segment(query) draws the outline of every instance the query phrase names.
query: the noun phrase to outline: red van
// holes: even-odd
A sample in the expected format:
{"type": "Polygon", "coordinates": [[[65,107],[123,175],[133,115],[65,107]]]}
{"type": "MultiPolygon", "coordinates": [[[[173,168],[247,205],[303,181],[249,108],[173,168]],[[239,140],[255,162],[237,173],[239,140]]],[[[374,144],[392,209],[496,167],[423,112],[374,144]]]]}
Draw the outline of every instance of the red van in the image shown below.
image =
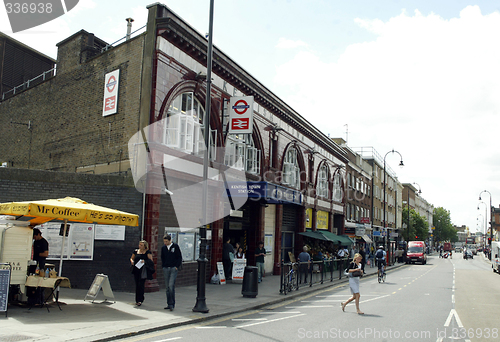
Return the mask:
{"type": "Polygon", "coordinates": [[[418,262],[422,263],[422,265],[426,264],[427,258],[426,254],[425,253],[425,243],[422,241],[411,241],[408,243],[408,247],[406,259],[406,263],[414,263],[418,262]]]}

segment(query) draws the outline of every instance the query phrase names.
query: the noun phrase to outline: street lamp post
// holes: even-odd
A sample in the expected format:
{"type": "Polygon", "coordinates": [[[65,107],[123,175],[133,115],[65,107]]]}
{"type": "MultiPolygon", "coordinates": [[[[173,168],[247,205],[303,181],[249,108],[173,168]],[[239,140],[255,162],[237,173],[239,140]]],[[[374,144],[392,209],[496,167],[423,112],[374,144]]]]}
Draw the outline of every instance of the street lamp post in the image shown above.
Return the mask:
{"type": "Polygon", "coordinates": [[[212,41],[213,31],[213,22],[214,0],[210,0],[208,47],[207,52],[206,101],[205,106],[204,129],[205,129],[204,140],[206,148],[204,152],[203,167],[203,186],[202,209],[202,220],[200,228],[200,248],[199,257],[197,261],[198,265],[197,276],[197,292],[196,303],[192,310],[194,312],[208,313],[209,310],[206,304],[205,288],[206,262],[207,264],[206,253],[206,231],[208,191],[208,163],[210,147],[210,142],[209,138],[210,134],[210,120],[211,98],[211,82],[212,60],[212,53],[213,45],[212,41]]]}
{"type": "Polygon", "coordinates": [[[391,259],[390,252],[390,238],[388,235],[386,224],[386,158],[389,153],[397,153],[400,157],[401,158],[399,166],[404,166],[401,154],[393,149],[392,150],[386,153],[383,160],[384,166],[384,201],[383,222],[383,228],[385,231],[386,236],[385,237],[385,243],[387,247],[388,262],[389,264],[391,259]]]}
{"type": "Polygon", "coordinates": [[[483,202],[480,202],[477,207],[477,210],[480,210],[479,206],[480,204],[484,204],[485,205],[485,209],[484,224],[483,231],[484,229],[484,237],[486,237],[487,233],[487,204],[483,202]]]}
{"type": "MultiPolygon", "coordinates": [[[[481,192],[479,196],[479,200],[481,200],[481,194],[484,192],[488,193],[490,198],[490,243],[489,245],[491,251],[491,242],[493,239],[493,232],[492,221],[492,215],[491,217],[492,211],[492,199],[491,194],[489,191],[485,190],[481,192]]],[[[490,261],[491,259],[491,253],[490,255],[490,261]]]]}
{"type": "Polygon", "coordinates": [[[417,194],[417,191],[415,194],[415,211],[417,208],[417,199],[416,201],[417,196],[421,194],[422,193],[420,185],[418,183],[414,182],[413,185],[417,185],[419,189],[417,194]]]}

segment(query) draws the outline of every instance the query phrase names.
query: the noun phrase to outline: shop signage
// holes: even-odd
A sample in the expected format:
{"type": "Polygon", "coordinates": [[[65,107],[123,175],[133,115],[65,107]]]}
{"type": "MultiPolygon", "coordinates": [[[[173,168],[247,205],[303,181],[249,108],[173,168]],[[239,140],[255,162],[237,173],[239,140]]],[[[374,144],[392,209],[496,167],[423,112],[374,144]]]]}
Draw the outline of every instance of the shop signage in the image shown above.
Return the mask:
{"type": "Polygon", "coordinates": [[[361,223],[370,223],[370,221],[369,217],[361,217],[360,220],[361,223]]]}
{"type": "Polygon", "coordinates": [[[308,228],[312,228],[312,208],[307,208],[306,211],[306,218],[305,227],[308,228]]]}
{"type": "Polygon", "coordinates": [[[299,191],[290,189],[277,185],[265,182],[229,182],[227,185],[229,192],[234,196],[246,196],[250,198],[260,198],[264,199],[269,203],[274,203],[278,204],[283,203],[289,203],[301,205],[303,200],[302,195],[299,191]]]}
{"type": "Polygon", "coordinates": [[[358,236],[362,236],[366,234],[364,223],[363,225],[357,224],[355,230],[355,235],[358,236]]]}
{"type": "Polygon", "coordinates": [[[253,104],[254,100],[253,96],[244,96],[242,97],[231,97],[229,104],[229,134],[251,134],[253,127],[253,104]]]}
{"type": "Polygon", "coordinates": [[[328,229],[328,212],[322,211],[317,211],[316,224],[317,229],[328,229]]]}

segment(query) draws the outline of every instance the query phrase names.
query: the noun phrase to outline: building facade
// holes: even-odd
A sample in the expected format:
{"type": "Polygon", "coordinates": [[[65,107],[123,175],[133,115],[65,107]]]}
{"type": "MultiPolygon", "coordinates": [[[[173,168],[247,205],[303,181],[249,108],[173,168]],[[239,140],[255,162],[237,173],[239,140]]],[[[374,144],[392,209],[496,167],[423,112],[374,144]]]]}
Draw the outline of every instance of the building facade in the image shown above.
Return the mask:
{"type": "MultiPolygon", "coordinates": [[[[200,188],[187,194],[185,190],[200,184],[205,180],[200,172],[206,149],[211,170],[223,171],[217,177],[223,180],[228,191],[221,193],[210,192],[206,201],[208,226],[208,250],[207,279],[217,271],[217,262],[222,261],[222,242],[227,239],[244,247],[249,265],[254,263],[254,251],[259,241],[263,241],[269,253],[265,263],[266,272],[279,274],[281,260],[287,261],[288,251],[296,254],[302,241],[298,233],[305,231],[307,227],[335,232],[344,232],[345,179],[348,160],[347,153],[334,142],[261,84],[219,49],[213,50],[212,85],[210,95],[206,94],[207,40],[166,6],[156,3],[148,7],[148,22],[145,32],[116,46],[111,46],[85,30],[81,30],[58,44],[57,72],[55,76],[2,101],[0,108],[0,143],[14,147],[1,156],[10,166],[44,170],[99,174],[115,174],[132,179],[143,200],[141,226],[137,228],[140,236],[149,242],[157,267],[157,280],[149,284],[151,291],[162,285],[161,267],[158,261],[164,233],[170,233],[182,247],[186,270],[179,275],[181,282],[187,278],[194,285],[200,242],[198,212],[203,206],[200,188]],[[252,96],[253,102],[252,134],[228,133],[228,117],[230,98],[252,96]],[[34,124],[29,132],[12,128],[9,117],[34,124]],[[232,206],[238,199],[233,190],[242,188],[248,199],[238,208],[232,206]],[[207,128],[204,119],[208,107],[211,111],[207,128]],[[205,147],[205,133],[210,145],[205,147]]],[[[207,186],[212,191],[214,181],[207,186]]]]}

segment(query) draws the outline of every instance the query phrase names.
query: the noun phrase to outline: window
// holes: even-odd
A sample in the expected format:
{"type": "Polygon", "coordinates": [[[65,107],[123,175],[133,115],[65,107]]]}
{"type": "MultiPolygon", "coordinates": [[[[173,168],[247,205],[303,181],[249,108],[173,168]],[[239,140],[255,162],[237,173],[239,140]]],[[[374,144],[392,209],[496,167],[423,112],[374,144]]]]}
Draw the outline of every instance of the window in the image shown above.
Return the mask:
{"type": "Polygon", "coordinates": [[[257,174],[260,172],[260,161],[261,151],[255,148],[251,134],[232,134],[227,136],[225,151],[224,162],[226,166],[231,166],[237,169],[246,171],[250,173],[257,174]]]}
{"type": "Polygon", "coordinates": [[[286,153],[284,160],[283,169],[283,183],[293,188],[298,189],[300,188],[300,168],[298,163],[297,152],[296,148],[290,148],[286,153]]]}
{"type": "MultiPolygon", "coordinates": [[[[186,153],[191,153],[202,157],[205,150],[204,134],[205,130],[203,122],[205,112],[200,102],[195,98],[193,92],[188,93],[184,93],[176,97],[172,102],[167,112],[167,118],[164,120],[165,124],[164,128],[165,132],[163,143],[169,147],[180,150],[186,153]]],[[[216,141],[217,137],[216,130],[210,130],[210,159],[214,160],[216,156],[216,141]]]]}
{"type": "Polygon", "coordinates": [[[318,177],[316,191],[317,196],[325,198],[328,198],[329,194],[328,185],[328,169],[327,167],[324,163],[320,168],[318,173],[318,177]]]}
{"type": "Polygon", "coordinates": [[[332,192],[333,198],[334,201],[341,202],[342,198],[341,183],[341,177],[340,173],[336,173],[334,177],[333,178],[333,188],[332,192]]]}

